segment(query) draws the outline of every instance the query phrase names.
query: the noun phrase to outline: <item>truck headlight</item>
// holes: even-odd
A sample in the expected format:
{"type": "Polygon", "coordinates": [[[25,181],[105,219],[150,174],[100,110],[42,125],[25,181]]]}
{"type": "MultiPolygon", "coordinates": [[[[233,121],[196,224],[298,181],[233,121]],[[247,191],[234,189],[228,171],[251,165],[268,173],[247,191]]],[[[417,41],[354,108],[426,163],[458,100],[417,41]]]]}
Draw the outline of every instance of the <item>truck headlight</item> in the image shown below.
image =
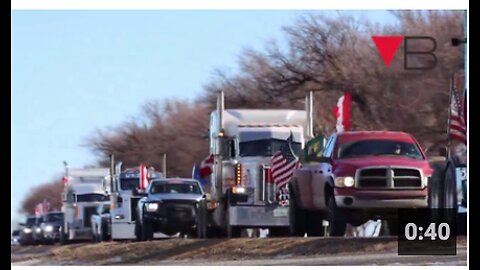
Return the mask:
{"type": "Polygon", "coordinates": [[[245,193],[246,191],[247,190],[243,187],[240,186],[236,186],[232,188],[232,192],[235,193],[245,193]]]}
{"type": "Polygon", "coordinates": [[[147,203],[146,208],[147,211],[150,212],[154,212],[158,210],[159,204],[157,203],[147,203]]]}
{"type": "Polygon", "coordinates": [[[350,187],[354,186],[355,181],[353,177],[347,176],[345,177],[336,177],[334,183],[336,187],[350,187]]]}
{"type": "Polygon", "coordinates": [[[45,232],[52,232],[53,230],[53,226],[51,225],[47,225],[45,228],[45,232]]]}
{"type": "Polygon", "coordinates": [[[29,228],[24,228],[23,231],[24,233],[28,234],[32,232],[33,231],[29,228]]]}
{"type": "Polygon", "coordinates": [[[41,228],[36,228],[36,233],[40,233],[41,232],[41,228]]]}

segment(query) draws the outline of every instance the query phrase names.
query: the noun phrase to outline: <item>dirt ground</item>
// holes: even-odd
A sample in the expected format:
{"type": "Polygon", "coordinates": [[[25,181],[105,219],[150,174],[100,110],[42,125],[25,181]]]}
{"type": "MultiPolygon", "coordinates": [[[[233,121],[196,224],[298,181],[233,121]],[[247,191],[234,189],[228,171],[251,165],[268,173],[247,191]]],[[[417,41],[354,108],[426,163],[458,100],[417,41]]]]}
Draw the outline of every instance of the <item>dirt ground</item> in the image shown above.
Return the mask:
{"type": "MultiPolygon", "coordinates": [[[[11,246],[11,265],[157,265],[163,264],[174,265],[187,265],[191,264],[212,265],[218,264],[231,265],[255,264],[262,265],[277,264],[281,263],[297,265],[322,264],[330,264],[334,265],[348,263],[348,257],[352,258],[352,264],[394,264],[398,261],[426,265],[438,263],[439,256],[423,256],[413,260],[404,260],[408,257],[397,255],[397,239],[392,237],[358,238],[323,238],[319,237],[297,238],[251,238],[229,239],[167,239],[144,242],[119,242],[85,243],[72,244],[64,246],[55,245],[51,246],[11,246]]],[[[466,237],[458,237],[457,242],[457,256],[453,256],[443,264],[452,265],[466,265],[466,237]]]]}

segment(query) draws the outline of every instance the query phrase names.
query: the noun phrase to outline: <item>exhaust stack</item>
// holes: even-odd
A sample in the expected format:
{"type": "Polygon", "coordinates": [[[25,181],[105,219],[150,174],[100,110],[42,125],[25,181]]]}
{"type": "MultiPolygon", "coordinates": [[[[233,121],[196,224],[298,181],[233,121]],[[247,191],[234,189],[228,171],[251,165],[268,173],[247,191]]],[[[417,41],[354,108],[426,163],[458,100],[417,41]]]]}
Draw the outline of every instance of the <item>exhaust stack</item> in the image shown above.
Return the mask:
{"type": "Polygon", "coordinates": [[[306,139],[308,140],[312,139],[314,135],[313,134],[313,91],[309,91],[309,92],[306,97],[305,104],[305,108],[307,115],[307,122],[306,139]]]}
{"type": "Polygon", "coordinates": [[[167,156],[165,152],[163,155],[162,165],[162,169],[163,177],[166,178],[167,176],[167,156]]]}
{"type": "Polygon", "coordinates": [[[220,128],[221,131],[223,128],[223,113],[225,109],[224,98],[224,93],[221,89],[218,93],[217,98],[217,105],[218,121],[219,121],[218,125],[220,128]]]}

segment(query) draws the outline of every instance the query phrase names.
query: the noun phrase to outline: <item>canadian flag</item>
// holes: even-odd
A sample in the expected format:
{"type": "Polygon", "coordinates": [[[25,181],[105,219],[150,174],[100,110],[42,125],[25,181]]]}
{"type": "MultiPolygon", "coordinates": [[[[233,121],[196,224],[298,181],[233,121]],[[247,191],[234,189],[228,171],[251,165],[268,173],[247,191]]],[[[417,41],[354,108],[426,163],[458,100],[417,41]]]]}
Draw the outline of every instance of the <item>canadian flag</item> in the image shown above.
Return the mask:
{"type": "Polygon", "coordinates": [[[351,113],[350,115],[351,107],[351,93],[349,92],[345,92],[339,99],[336,106],[332,109],[332,112],[334,116],[337,120],[336,127],[337,132],[349,131],[350,127],[350,121],[351,113]]]}
{"type": "Polygon", "coordinates": [[[200,169],[200,176],[203,178],[209,176],[213,171],[213,165],[215,161],[214,159],[214,155],[212,154],[209,156],[201,162],[200,169]]]}
{"type": "Polygon", "coordinates": [[[140,189],[146,189],[149,183],[148,180],[148,171],[144,163],[140,164],[140,176],[139,181],[140,181],[139,185],[140,189]]]}
{"type": "Polygon", "coordinates": [[[65,186],[68,182],[68,177],[67,176],[63,176],[62,179],[63,186],[64,184],[65,186]]]}

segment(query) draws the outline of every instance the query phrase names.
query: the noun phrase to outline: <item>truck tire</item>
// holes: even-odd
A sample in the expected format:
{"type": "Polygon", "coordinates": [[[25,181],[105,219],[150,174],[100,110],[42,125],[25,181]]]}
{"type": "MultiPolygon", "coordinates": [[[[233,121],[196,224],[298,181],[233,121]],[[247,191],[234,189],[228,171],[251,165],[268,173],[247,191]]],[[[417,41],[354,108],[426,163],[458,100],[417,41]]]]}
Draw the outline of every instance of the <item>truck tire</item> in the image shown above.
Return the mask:
{"type": "Polygon", "coordinates": [[[154,235],[151,221],[145,218],[143,218],[142,226],[141,228],[141,232],[142,240],[144,241],[148,241],[153,240],[153,235],[154,235]]]}
{"type": "Polygon", "coordinates": [[[306,211],[301,208],[297,201],[296,194],[292,188],[290,188],[289,211],[289,227],[290,235],[295,236],[303,236],[306,232],[306,227],[305,229],[306,221],[306,211]]]}
{"type": "Polygon", "coordinates": [[[446,165],[445,162],[432,162],[431,165],[433,172],[432,176],[429,178],[428,187],[428,204],[429,208],[442,208],[444,205],[444,187],[445,169],[446,165]]]}
{"type": "Polygon", "coordinates": [[[386,224],[388,228],[389,235],[393,236],[397,236],[398,234],[398,224],[399,226],[398,222],[400,222],[396,219],[388,219],[386,222],[386,224]]]}
{"type": "Polygon", "coordinates": [[[101,238],[100,236],[101,241],[107,241],[109,240],[108,233],[108,224],[103,224],[101,228],[101,238]]]}
{"type": "Polygon", "coordinates": [[[445,202],[444,207],[448,209],[455,209],[455,213],[454,217],[447,217],[449,220],[449,222],[456,222],[456,231],[457,235],[466,235],[467,230],[466,213],[458,213],[458,205],[456,175],[456,171],[454,165],[450,164],[446,167],[445,174],[444,188],[445,194],[445,202]],[[455,217],[456,220],[451,220],[455,217]]]}
{"type": "Polygon", "coordinates": [[[344,218],[342,215],[341,211],[336,205],[334,196],[330,196],[328,207],[327,219],[329,223],[328,227],[328,231],[330,236],[344,236],[346,231],[346,222],[344,218]]]}
{"type": "Polygon", "coordinates": [[[268,237],[285,237],[289,236],[290,230],[290,228],[288,227],[272,227],[268,228],[269,232],[268,233],[268,237]]]}
{"type": "Polygon", "coordinates": [[[324,236],[324,229],[322,224],[323,222],[324,216],[322,212],[320,211],[308,211],[306,214],[306,220],[307,220],[306,224],[306,228],[307,236],[324,236]]]}
{"type": "Polygon", "coordinates": [[[140,223],[137,219],[137,221],[135,221],[135,226],[134,228],[136,241],[143,241],[141,232],[141,228],[140,223]]]}
{"type": "Polygon", "coordinates": [[[196,229],[196,237],[202,239],[203,239],[207,237],[207,228],[208,230],[207,218],[205,212],[206,211],[200,211],[198,215],[197,214],[196,229]]]}
{"type": "Polygon", "coordinates": [[[227,207],[227,211],[225,212],[226,226],[226,233],[228,238],[239,238],[241,235],[242,228],[237,226],[234,226],[230,225],[229,214],[229,210],[230,206],[228,203],[227,207]]]}
{"type": "Polygon", "coordinates": [[[68,244],[68,241],[66,233],[63,226],[61,226],[59,230],[60,231],[59,236],[59,241],[60,245],[64,245],[68,244]]]}

